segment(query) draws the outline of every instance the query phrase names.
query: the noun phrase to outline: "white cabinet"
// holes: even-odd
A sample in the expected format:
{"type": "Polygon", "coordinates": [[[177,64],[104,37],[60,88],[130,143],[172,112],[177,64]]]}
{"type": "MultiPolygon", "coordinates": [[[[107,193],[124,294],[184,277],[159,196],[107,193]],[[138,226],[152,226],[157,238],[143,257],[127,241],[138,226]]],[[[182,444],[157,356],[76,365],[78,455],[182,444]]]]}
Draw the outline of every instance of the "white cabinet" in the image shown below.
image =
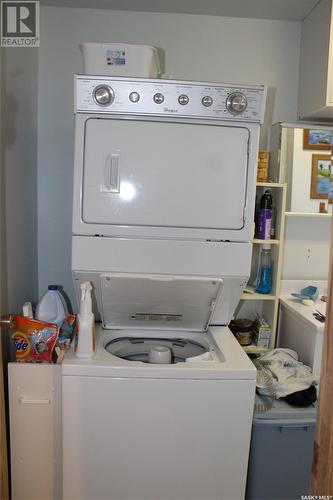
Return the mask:
{"type": "Polygon", "coordinates": [[[333,41],[332,18],[332,0],[321,0],[304,20],[302,26],[301,50],[299,84],[299,99],[298,106],[300,118],[333,118],[333,41]]]}
{"type": "Polygon", "coordinates": [[[61,499],[62,495],[61,418],[61,365],[22,363],[9,363],[8,368],[10,429],[11,467],[12,500],[28,499],[33,500],[61,499]]]}
{"type": "MultiPolygon", "coordinates": [[[[246,288],[249,292],[244,292],[235,314],[236,318],[246,318],[254,320],[257,314],[266,319],[271,328],[270,348],[274,348],[275,344],[277,321],[280,286],[283,258],[284,227],[285,215],[286,191],[286,184],[272,183],[257,183],[257,200],[259,201],[265,190],[270,190],[272,195],[275,207],[275,220],[276,234],[275,239],[267,240],[253,239],[253,248],[251,270],[251,274],[246,288]],[[258,269],[260,252],[264,243],[270,243],[271,247],[273,280],[272,278],[273,285],[271,294],[265,294],[255,293],[254,287],[250,285],[256,281],[258,269]]],[[[266,348],[260,348],[253,345],[245,347],[246,352],[259,352],[267,350],[266,348]]]]}

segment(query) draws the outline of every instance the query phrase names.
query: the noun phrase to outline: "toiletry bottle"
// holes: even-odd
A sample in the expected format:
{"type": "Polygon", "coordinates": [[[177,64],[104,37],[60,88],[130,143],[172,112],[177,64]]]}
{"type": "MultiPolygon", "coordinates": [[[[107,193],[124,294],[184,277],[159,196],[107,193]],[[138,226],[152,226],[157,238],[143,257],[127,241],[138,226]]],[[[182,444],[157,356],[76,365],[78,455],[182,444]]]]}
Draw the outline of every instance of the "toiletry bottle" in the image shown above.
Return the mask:
{"type": "Polygon", "coordinates": [[[81,293],[80,308],[78,316],[78,339],[76,352],[76,356],[80,358],[91,358],[95,352],[95,328],[94,315],[92,311],[92,303],[91,292],[92,288],[91,283],[88,281],[81,284],[81,293]]]}
{"type": "Polygon", "coordinates": [[[271,226],[270,235],[270,239],[275,239],[276,237],[276,208],[275,203],[273,197],[272,199],[272,205],[271,209],[272,211],[271,226]]]}
{"type": "Polygon", "coordinates": [[[36,319],[38,320],[56,324],[61,327],[61,325],[68,314],[64,301],[59,291],[59,287],[56,285],[49,285],[46,293],[42,297],[38,303],[36,308],[35,315],[36,319]]]}
{"type": "Polygon", "coordinates": [[[255,290],[258,293],[267,294],[271,293],[272,289],[272,272],[271,249],[271,245],[267,244],[263,244],[260,256],[259,273],[259,277],[258,284],[255,290]]]}
{"type": "Polygon", "coordinates": [[[271,235],[272,213],[272,197],[270,191],[266,190],[262,196],[260,200],[259,212],[258,229],[257,237],[260,239],[270,239],[271,235]]]}

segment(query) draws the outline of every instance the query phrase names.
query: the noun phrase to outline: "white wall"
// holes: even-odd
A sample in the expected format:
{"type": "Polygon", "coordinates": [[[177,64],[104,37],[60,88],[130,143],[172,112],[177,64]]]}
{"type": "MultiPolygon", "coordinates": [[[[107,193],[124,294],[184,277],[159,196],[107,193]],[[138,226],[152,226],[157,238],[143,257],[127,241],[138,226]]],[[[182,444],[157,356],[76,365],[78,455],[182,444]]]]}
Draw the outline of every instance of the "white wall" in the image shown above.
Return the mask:
{"type": "Polygon", "coordinates": [[[5,169],[5,198],[4,202],[6,239],[3,243],[6,247],[8,294],[8,312],[21,312],[22,304],[27,300],[36,301],[38,297],[37,238],[37,105],[38,79],[38,50],[27,48],[8,48],[3,50],[6,70],[4,82],[3,110],[5,155],[4,159],[5,169]]]}
{"type": "Polygon", "coordinates": [[[114,41],[149,44],[164,49],[166,56],[166,75],[182,79],[251,83],[266,83],[269,87],[269,97],[266,115],[266,125],[262,132],[261,147],[266,147],[267,126],[274,121],[296,120],[299,51],[300,39],[300,22],[290,22],[204,16],[123,12],[83,9],[41,7],[41,42],[39,52],[38,150],[38,224],[39,280],[40,294],[50,282],[61,283],[73,298],[70,268],[71,210],[74,129],[73,112],[73,73],[81,71],[82,66],[78,43],[114,41]]]}
{"type": "Polygon", "coordinates": [[[329,264],[330,238],[332,222],[332,218],[324,216],[322,217],[314,217],[290,216],[286,218],[284,258],[282,279],[295,279],[324,280],[328,280],[329,264]]]}

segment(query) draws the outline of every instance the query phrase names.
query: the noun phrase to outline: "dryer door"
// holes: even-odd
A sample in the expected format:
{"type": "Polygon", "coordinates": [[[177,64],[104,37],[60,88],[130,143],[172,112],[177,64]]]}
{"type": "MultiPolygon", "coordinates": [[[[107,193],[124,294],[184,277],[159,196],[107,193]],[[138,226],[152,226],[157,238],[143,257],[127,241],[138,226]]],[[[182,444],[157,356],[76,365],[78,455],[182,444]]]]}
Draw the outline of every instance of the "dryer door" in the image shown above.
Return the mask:
{"type": "Polygon", "coordinates": [[[157,228],[162,237],[164,229],[177,228],[181,230],[228,230],[239,232],[245,224],[249,167],[248,154],[250,131],[246,125],[191,123],[113,118],[91,118],[86,119],[84,135],[84,159],[83,163],[81,219],[85,224],[102,225],[103,231],[94,230],[95,233],[112,234],[116,227],[141,228],[157,228]]]}

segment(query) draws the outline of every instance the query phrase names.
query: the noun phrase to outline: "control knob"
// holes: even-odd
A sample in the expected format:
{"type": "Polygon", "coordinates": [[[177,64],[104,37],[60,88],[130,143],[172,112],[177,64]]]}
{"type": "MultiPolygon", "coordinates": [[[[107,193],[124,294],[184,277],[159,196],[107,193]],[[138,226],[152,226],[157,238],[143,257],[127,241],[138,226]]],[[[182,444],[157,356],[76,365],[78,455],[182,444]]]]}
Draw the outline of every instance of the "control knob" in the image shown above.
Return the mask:
{"type": "Polygon", "coordinates": [[[164,100],[164,98],[163,94],[158,92],[153,95],[153,101],[157,104],[162,104],[164,100]]]}
{"type": "Polygon", "coordinates": [[[114,99],[114,92],[112,88],[106,85],[100,85],[96,87],[95,87],[93,91],[93,98],[96,103],[97,104],[101,106],[106,106],[112,103],[114,99]]]}
{"type": "Polygon", "coordinates": [[[185,94],[181,94],[178,98],[178,101],[180,105],[187,105],[189,101],[189,97],[185,94]]]}
{"type": "Polygon", "coordinates": [[[134,91],[129,94],[129,100],[134,103],[138,102],[140,99],[140,94],[137,92],[134,91]]]}
{"type": "Polygon", "coordinates": [[[233,114],[239,114],[243,112],[247,107],[247,99],[245,95],[243,93],[239,92],[234,92],[230,94],[229,95],[226,102],[226,106],[228,111],[233,114]]]}
{"type": "Polygon", "coordinates": [[[202,98],[202,102],[203,106],[208,107],[210,107],[213,103],[213,99],[212,97],[207,95],[202,98]]]}

